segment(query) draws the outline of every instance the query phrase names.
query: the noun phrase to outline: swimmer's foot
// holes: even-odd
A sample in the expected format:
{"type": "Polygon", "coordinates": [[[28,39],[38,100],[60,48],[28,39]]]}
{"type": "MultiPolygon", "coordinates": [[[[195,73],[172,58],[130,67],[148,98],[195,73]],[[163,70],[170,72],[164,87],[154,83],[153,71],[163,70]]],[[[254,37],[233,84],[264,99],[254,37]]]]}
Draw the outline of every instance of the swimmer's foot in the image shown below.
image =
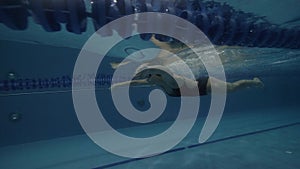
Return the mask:
{"type": "Polygon", "coordinates": [[[264,87],[264,83],[258,78],[257,77],[253,78],[253,80],[255,87],[262,88],[264,87]]]}

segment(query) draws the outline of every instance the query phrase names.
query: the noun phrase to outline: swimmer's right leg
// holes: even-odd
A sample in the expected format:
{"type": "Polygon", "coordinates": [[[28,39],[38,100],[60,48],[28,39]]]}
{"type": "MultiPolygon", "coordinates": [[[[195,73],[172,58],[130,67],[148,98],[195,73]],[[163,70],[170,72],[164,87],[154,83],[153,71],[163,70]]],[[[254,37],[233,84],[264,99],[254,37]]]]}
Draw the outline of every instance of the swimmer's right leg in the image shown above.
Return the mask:
{"type": "Polygon", "coordinates": [[[235,82],[231,83],[228,83],[227,87],[228,87],[227,91],[232,92],[246,88],[255,87],[263,87],[264,85],[260,79],[256,77],[256,78],[249,80],[239,80],[235,82]]]}
{"type": "Polygon", "coordinates": [[[207,89],[210,94],[211,92],[211,86],[214,85],[214,87],[220,87],[220,88],[225,85],[226,85],[227,89],[227,92],[233,92],[247,88],[254,87],[260,87],[260,88],[264,86],[263,82],[258,78],[257,77],[252,79],[246,79],[240,80],[233,82],[225,82],[215,78],[211,77],[210,77],[207,84],[207,89]]]}

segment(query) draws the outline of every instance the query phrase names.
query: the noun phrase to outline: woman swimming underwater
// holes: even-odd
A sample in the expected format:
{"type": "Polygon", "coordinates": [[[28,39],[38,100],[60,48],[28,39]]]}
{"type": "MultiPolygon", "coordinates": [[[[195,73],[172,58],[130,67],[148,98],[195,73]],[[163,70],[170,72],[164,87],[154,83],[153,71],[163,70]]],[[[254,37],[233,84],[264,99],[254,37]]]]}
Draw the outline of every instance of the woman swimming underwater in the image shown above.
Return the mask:
{"type": "MultiPolygon", "coordinates": [[[[199,96],[210,94],[212,85],[217,88],[226,86],[228,92],[233,92],[241,89],[253,87],[263,87],[262,81],[258,78],[248,79],[250,80],[244,79],[233,82],[226,82],[213,77],[203,76],[198,77],[194,80],[190,78],[177,74],[171,73],[167,69],[167,64],[170,65],[170,57],[160,56],[160,55],[156,57],[162,58],[160,63],[157,63],[157,59],[153,59],[148,62],[140,66],[136,71],[137,73],[133,80],[124,82],[117,83],[112,85],[112,88],[128,85],[138,86],[139,85],[146,85],[157,86],[163,89],[165,93],[169,95],[169,96],[178,97],[182,96],[181,91],[183,88],[184,92],[184,96],[199,96]],[[195,87],[199,92],[195,93],[195,87]]],[[[181,42],[161,42],[156,39],[152,37],[151,41],[157,46],[162,49],[167,50],[171,52],[176,53],[180,51],[185,48],[181,42]]]]}

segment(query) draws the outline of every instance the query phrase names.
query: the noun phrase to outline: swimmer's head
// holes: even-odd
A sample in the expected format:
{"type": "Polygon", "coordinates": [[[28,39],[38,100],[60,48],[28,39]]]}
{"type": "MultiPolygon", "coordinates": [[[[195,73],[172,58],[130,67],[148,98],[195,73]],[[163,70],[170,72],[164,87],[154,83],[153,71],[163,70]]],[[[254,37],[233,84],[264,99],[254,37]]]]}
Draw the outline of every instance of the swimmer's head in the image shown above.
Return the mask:
{"type": "Polygon", "coordinates": [[[136,71],[137,72],[135,77],[133,78],[136,79],[145,79],[152,78],[150,77],[154,75],[160,77],[161,77],[165,80],[172,80],[172,77],[170,76],[174,75],[165,67],[160,65],[153,65],[149,66],[145,65],[141,65],[136,71]]]}

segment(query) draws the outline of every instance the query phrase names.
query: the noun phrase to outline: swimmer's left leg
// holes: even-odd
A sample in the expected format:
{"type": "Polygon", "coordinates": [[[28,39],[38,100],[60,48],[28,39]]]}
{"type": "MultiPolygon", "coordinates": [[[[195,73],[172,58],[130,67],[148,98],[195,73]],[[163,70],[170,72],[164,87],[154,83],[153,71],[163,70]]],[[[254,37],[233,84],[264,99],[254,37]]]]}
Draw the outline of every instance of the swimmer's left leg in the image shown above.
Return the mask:
{"type": "Polygon", "coordinates": [[[211,93],[211,86],[213,85],[215,87],[220,88],[225,85],[226,85],[227,89],[227,92],[232,92],[243,89],[253,87],[263,87],[264,85],[262,81],[258,78],[257,77],[253,79],[247,80],[246,79],[240,80],[233,82],[225,82],[215,78],[211,77],[210,77],[207,84],[207,89],[208,93],[211,93]]]}

